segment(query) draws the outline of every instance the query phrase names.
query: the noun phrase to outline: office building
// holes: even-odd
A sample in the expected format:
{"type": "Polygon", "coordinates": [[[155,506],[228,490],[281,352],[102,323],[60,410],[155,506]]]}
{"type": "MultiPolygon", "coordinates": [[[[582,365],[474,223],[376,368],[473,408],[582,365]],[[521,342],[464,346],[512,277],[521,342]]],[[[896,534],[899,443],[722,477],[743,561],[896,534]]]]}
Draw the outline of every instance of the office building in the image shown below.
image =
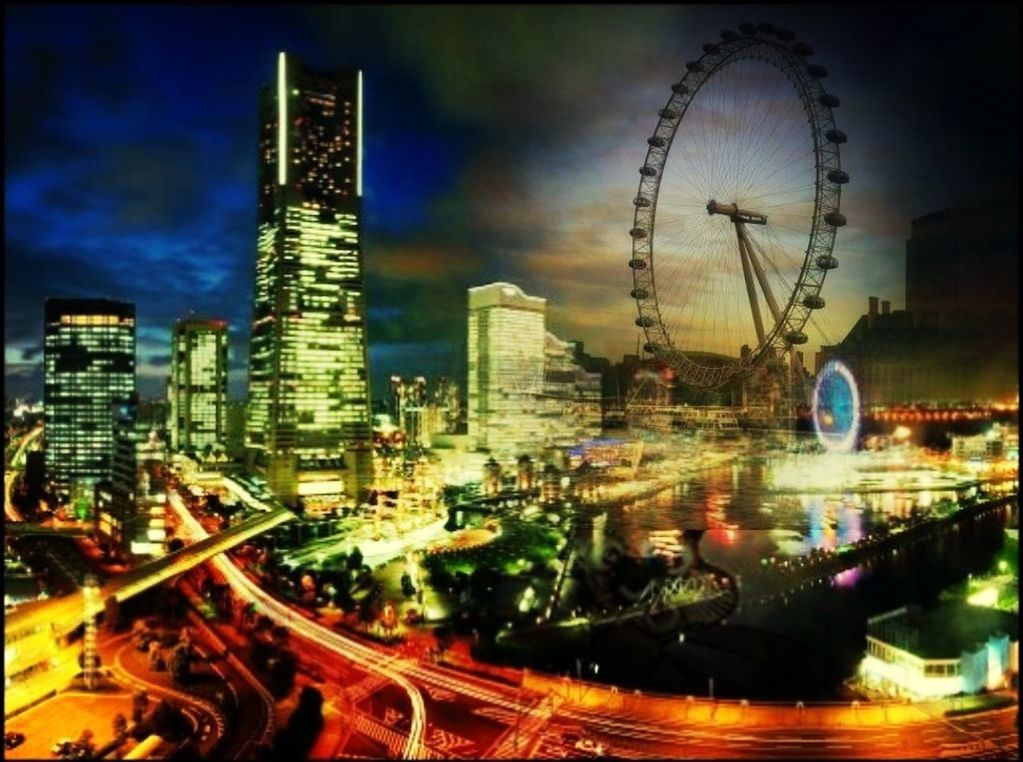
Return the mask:
{"type": "Polygon", "coordinates": [[[427,417],[427,391],[425,378],[420,376],[410,380],[393,375],[390,380],[391,386],[390,413],[392,420],[404,434],[406,448],[416,448],[421,449],[430,447],[430,434],[427,417]]]}
{"type": "Polygon", "coordinates": [[[265,472],[269,487],[281,500],[354,501],[371,476],[371,422],[361,235],[362,171],[362,77],[360,71],[314,72],[291,54],[278,55],[275,85],[263,89],[260,110],[258,234],[253,318],[252,322],[246,445],[254,465],[265,472]]]}
{"type": "Polygon", "coordinates": [[[110,480],[98,484],[95,493],[99,532],[122,550],[137,555],[159,555],[163,551],[165,536],[165,519],[167,446],[157,429],[141,415],[140,405],[134,400],[112,406],[113,441],[114,445],[110,480]]]}
{"type": "Polygon", "coordinates": [[[516,286],[504,282],[469,289],[468,346],[468,418],[470,443],[476,450],[488,450],[503,457],[525,453],[538,453],[546,446],[574,446],[582,440],[598,436],[601,428],[602,374],[585,371],[576,361],[577,348],[574,342],[563,341],[546,329],[546,300],[526,295],[516,286]]]}
{"type": "Polygon", "coordinates": [[[986,332],[1010,334],[1015,337],[1018,318],[1018,218],[1016,209],[998,209],[974,210],[953,208],[939,211],[911,220],[911,236],[906,243],[906,309],[925,325],[965,325],[986,332]]]}
{"type": "Polygon", "coordinates": [[[185,319],[177,322],[172,332],[171,371],[168,393],[171,409],[171,446],[176,451],[203,453],[205,449],[223,448],[226,443],[227,410],[228,352],[227,323],[221,320],[185,319]]]}
{"type": "Polygon", "coordinates": [[[468,435],[474,449],[514,454],[524,446],[543,444],[544,426],[536,414],[537,398],[542,392],[546,337],[545,317],[546,299],[526,295],[517,286],[506,283],[495,283],[468,289],[468,435]]]}
{"type": "Polygon", "coordinates": [[[544,391],[539,410],[545,424],[545,439],[555,444],[572,447],[584,440],[600,436],[601,429],[602,377],[600,373],[587,372],[576,363],[577,349],[574,342],[561,340],[548,331],[545,342],[544,391]]]}
{"type": "Polygon", "coordinates": [[[135,389],[135,308],[132,304],[100,299],[48,299],[45,306],[44,371],[44,397],[47,474],[59,494],[68,494],[82,514],[93,499],[96,484],[111,477],[113,450],[112,406],[131,402],[135,389]]]}
{"type": "Polygon", "coordinates": [[[953,404],[967,402],[1004,402],[1018,397],[1018,237],[1015,211],[947,209],[914,219],[906,246],[906,310],[891,310],[891,302],[869,297],[867,313],[860,318],[840,344],[821,348],[821,362],[837,357],[846,362],[860,383],[861,399],[866,405],[913,404],[953,404]]]}
{"type": "Polygon", "coordinates": [[[462,418],[463,407],[459,395],[459,386],[454,380],[441,376],[436,380],[430,393],[426,411],[426,425],[432,446],[437,438],[464,433],[462,418]]]}

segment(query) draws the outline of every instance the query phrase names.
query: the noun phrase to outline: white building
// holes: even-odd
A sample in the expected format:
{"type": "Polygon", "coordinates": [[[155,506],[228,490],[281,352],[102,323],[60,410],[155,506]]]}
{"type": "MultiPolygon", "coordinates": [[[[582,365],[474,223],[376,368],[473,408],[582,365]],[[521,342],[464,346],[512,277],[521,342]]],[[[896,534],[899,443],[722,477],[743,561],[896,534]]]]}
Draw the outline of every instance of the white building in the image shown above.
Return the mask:
{"type": "Polygon", "coordinates": [[[469,289],[468,346],[468,432],[472,448],[486,450],[502,458],[537,452],[550,445],[573,446],[584,440],[599,436],[601,424],[601,375],[583,370],[575,361],[575,342],[565,342],[546,330],[546,299],[526,295],[516,286],[506,283],[495,283],[469,289]]]}
{"type": "Polygon", "coordinates": [[[994,609],[985,609],[953,603],[925,612],[916,607],[905,607],[867,619],[867,652],[860,666],[860,674],[869,687],[894,696],[906,696],[916,699],[935,698],[1003,688],[1010,682],[1011,675],[1018,674],[1018,630],[1013,616],[994,609]]]}
{"type": "Polygon", "coordinates": [[[543,388],[546,331],[545,322],[546,299],[526,295],[516,286],[506,283],[493,283],[469,289],[468,320],[468,433],[473,449],[485,449],[498,453],[514,454],[526,443],[543,445],[544,427],[536,412],[538,398],[543,388]]]}
{"type": "Polygon", "coordinates": [[[537,410],[544,423],[546,440],[558,445],[574,446],[585,440],[600,436],[601,426],[601,403],[602,387],[600,374],[588,372],[575,363],[575,342],[563,341],[548,331],[546,335],[543,397],[537,410]]]}

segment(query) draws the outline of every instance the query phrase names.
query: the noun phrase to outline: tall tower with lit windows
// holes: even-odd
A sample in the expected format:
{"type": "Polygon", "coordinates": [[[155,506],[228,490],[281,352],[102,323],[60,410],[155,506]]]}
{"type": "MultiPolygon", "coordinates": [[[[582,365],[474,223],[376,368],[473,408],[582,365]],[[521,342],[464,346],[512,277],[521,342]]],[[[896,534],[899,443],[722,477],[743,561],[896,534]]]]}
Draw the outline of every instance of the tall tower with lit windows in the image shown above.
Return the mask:
{"type": "Polygon", "coordinates": [[[53,299],[46,300],[44,351],[44,413],[46,446],[45,457],[47,473],[59,492],[66,492],[72,500],[83,506],[93,503],[95,484],[111,478],[114,446],[114,421],[111,407],[131,402],[135,391],[135,306],[131,304],[102,299],[53,299]]]}
{"type": "Polygon", "coordinates": [[[361,244],[362,148],[362,75],[360,71],[314,72],[292,55],[281,52],[277,61],[276,82],[261,92],[260,106],[258,237],[251,343],[246,443],[256,467],[265,471],[270,489],[284,502],[325,503],[355,500],[371,475],[371,426],[365,306],[361,244]]]}
{"type": "Polygon", "coordinates": [[[177,321],[172,332],[171,374],[169,384],[169,393],[171,412],[171,444],[174,449],[201,452],[208,446],[224,446],[226,435],[228,360],[227,325],[225,321],[189,318],[177,321]]]}

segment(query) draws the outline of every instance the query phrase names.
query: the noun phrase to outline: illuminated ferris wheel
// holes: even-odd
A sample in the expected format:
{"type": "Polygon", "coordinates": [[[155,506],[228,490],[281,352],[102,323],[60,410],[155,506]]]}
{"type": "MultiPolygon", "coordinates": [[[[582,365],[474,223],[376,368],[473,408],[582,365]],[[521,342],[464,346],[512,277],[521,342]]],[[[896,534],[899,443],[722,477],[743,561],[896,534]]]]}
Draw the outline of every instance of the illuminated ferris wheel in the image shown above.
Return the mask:
{"type": "Polygon", "coordinates": [[[825,306],[820,293],[826,274],[839,265],[833,253],[836,230],[847,222],[840,212],[841,186],[850,180],[840,164],[839,148],[847,136],[836,128],[833,112],[840,100],[824,90],[825,67],[806,63],[813,50],[789,31],[763,22],[721,32],[722,41],[703,44],[704,55],[690,63],[659,115],[640,174],[632,236],[633,297],[638,305],[637,325],[646,333],[645,349],[669,367],[680,381],[694,388],[714,389],[762,364],[779,372],[786,367],[791,348],[808,342],[804,329],[813,312],[825,306]]]}

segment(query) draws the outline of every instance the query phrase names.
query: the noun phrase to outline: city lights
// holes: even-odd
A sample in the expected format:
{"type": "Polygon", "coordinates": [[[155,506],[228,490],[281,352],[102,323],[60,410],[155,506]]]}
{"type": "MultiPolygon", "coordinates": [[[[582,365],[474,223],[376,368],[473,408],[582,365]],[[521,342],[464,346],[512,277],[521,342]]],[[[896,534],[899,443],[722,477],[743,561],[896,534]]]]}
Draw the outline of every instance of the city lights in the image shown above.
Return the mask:
{"type": "Polygon", "coordinates": [[[1018,177],[1015,171],[1017,14],[1012,8],[770,7],[761,21],[701,7],[500,7],[118,8],[26,5],[5,13],[7,103],[5,351],[4,758],[23,759],[1017,758],[1019,751],[1018,177]]]}

